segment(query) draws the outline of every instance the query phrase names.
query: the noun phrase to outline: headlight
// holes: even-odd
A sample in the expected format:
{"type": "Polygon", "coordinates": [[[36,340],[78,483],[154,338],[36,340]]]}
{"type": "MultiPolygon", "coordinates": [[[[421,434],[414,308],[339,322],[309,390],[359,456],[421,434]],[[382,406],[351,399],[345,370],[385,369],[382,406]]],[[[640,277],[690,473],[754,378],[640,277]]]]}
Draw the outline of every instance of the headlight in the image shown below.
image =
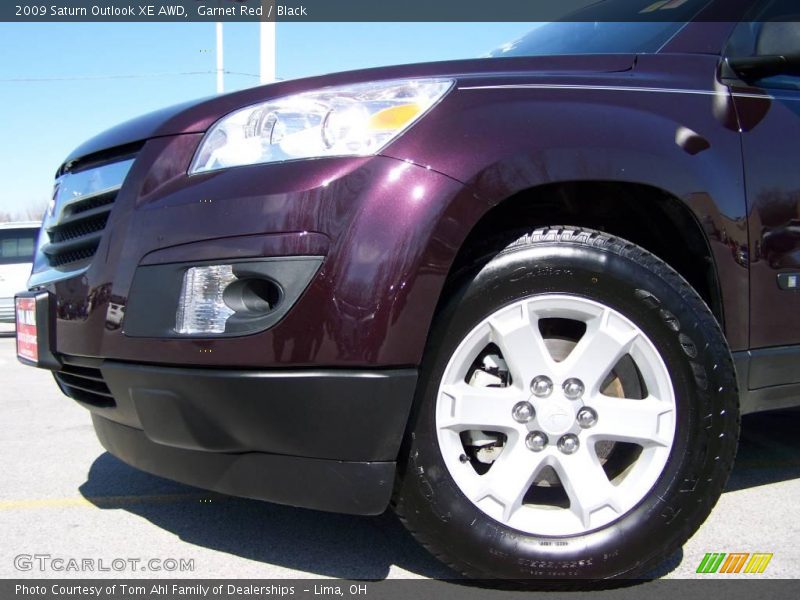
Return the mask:
{"type": "Polygon", "coordinates": [[[244,165],[329,156],[362,156],[376,153],[423,115],[444,96],[454,83],[452,79],[416,79],[386,81],[330,88],[283,97],[236,111],[221,119],[207,132],[190,167],[190,174],[244,165]]]}

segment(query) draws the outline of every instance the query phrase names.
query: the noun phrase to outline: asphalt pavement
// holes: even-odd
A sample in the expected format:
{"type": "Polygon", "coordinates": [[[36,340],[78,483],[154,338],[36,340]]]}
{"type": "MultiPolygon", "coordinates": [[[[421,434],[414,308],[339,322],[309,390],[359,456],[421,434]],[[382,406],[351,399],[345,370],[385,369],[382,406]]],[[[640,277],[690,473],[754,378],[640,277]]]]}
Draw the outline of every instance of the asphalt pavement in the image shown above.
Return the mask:
{"type": "MultiPolygon", "coordinates": [[[[387,578],[450,578],[453,574],[420,548],[391,513],[376,517],[344,516],[221,496],[158,478],[133,469],[106,453],[95,438],[88,412],[61,394],[48,372],[23,366],[15,359],[12,327],[0,326],[0,555],[0,577],[87,577],[291,578],[326,577],[380,580],[387,578]],[[69,559],[94,561],[94,572],[68,571],[69,559]],[[124,569],[104,571],[116,559],[131,560],[124,569]],[[63,558],[58,571],[49,560],[63,558]],[[157,569],[161,571],[142,570],[143,563],[157,569]],[[23,558],[47,554],[49,559],[23,558]]],[[[680,551],[666,559],[658,573],[667,578],[711,577],[695,575],[696,568],[707,552],[766,552],[774,554],[762,578],[797,578],[800,561],[800,519],[796,518],[800,504],[800,409],[745,417],[739,454],[729,484],[711,517],[680,551]]]]}

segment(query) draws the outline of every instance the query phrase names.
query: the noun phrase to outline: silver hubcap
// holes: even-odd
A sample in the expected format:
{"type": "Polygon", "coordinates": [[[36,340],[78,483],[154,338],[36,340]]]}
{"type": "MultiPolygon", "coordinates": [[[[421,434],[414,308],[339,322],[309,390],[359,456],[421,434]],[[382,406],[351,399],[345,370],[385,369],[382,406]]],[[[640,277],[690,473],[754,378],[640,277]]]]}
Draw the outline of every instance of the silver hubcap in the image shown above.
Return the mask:
{"type": "Polygon", "coordinates": [[[545,294],[522,300],[493,313],[466,336],[449,361],[440,384],[436,410],[437,438],[447,469],[464,495],[487,515],[515,529],[538,535],[573,535],[601,527],[623,516],[644,498],[661,474],[671,451],[675,427],[675,403],[673,387],[666,366],[651,342],[636,325],[616,310],[586,298],[556,294],[545,294]],[[549,326],[572,323],[568,342],[560,335],[543,334],[549,326]],[[569,348],[560,356],[553,355],[553,346],[569,348]]]}

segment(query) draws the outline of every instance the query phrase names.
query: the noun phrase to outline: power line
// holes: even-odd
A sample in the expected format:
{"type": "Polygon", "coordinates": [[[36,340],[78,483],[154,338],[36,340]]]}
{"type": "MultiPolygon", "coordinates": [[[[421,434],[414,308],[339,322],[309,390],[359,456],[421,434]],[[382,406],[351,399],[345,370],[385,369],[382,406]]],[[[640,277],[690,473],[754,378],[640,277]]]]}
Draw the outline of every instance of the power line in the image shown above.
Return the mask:
{"type": "MultiPolygon", "coordinates": [[[[172,73],[119,74],[115,75],[81,76],[52,77],[46,78],[12,78],[0,79],[0,83],[33,83],[48,82],[71,81],[126,79],[158,78],[165,77],[190,76],[216,74],[216,70],[210,71],[196,71],[172,73]]],[[[245,77],[260,78],[257,74],[232,71],[224,71],[225,74],[245,77]]]]}

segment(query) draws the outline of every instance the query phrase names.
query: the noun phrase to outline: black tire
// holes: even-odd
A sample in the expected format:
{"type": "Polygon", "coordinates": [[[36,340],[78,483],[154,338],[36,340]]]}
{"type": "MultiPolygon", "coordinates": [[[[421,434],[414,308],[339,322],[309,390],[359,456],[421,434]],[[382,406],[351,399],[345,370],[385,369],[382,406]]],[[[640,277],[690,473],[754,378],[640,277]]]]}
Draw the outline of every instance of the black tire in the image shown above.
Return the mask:
{"type": "Polygon", "coordinates": [[[698,294],[677,272],[641,247],[601,232],[568,227],[540,228],[512,243],[483,265],[477,265],[441,308],[429,337],[396,489],[395,510],[406,527],[433,554],[456,571],[471,578],[515,580],[587,580],[642,577],[668,558],[702,525],[721,494],[733,464],[739,433],[738,391],[731,354],[716,319],[698,294]],[[587,297],[618,310],[648,335],[669,370],[676,398],[676,429],[672,449],[664,469],[652,489],[634,508],[608,525],[580,535],[553,537],[533,536],[505,526],[482,512],[460,491],[444,464],[436,437],[435,408],[439,383],[455,347],[475,325],[499,308],[518,300],[550,291],[587,297]]]}

